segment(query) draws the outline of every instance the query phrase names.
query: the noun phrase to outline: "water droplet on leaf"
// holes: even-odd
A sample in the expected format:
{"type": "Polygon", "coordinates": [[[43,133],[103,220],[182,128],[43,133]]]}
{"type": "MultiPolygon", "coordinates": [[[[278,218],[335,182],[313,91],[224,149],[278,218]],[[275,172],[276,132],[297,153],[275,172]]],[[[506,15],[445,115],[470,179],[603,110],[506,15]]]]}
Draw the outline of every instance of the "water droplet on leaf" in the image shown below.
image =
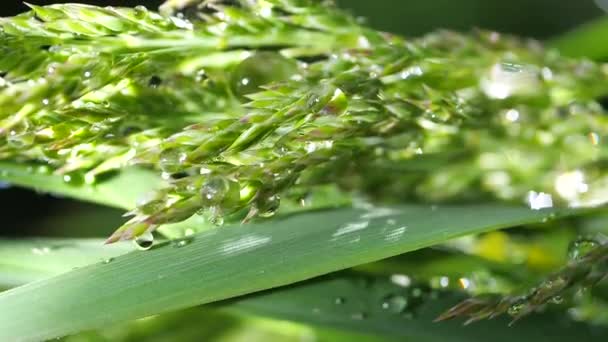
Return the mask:
{"type": "Polygon", "coordinates": [[[153,246],[154,242],[154,237],[152,233],[150,232],[146,232],[135,239],[134,242],[135,246],[140,250],[148,250],[153,246]]]}
{"type": "Polygon", "coordinates": [[[403,312],[407,308],[408,304],[407,298],[401,295],[395,295],[391,294],[382,299],[381,308],[395,314],[399,314],[403,312]]]}

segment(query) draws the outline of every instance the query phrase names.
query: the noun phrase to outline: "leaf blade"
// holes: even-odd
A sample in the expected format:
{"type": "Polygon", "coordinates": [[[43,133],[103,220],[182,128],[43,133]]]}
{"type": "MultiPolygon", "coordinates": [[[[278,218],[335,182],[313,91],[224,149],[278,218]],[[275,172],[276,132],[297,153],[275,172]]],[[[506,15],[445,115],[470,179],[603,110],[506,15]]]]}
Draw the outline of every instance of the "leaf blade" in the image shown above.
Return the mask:
{"type": "Polygon", "coordinates": [[[539,221],[551,214],[559,216],[570,215],[575,212],[553,210],[533,211],[528,208],[496,205],[477,205],[445,207],[436,209],[426,206],[412,205],[369,210],[345,209],[298,214],[281,219],[239,227],[235,226],[211,230],[198,234],[184,246],[178,248],[165,244],[144,252],[138,251],[117,257],[110,264],[99,263],[68,272],[55,277],[16,288],[0,294],[0,339],[9,340],[19,337],[23,340],[36,340],[61,336],[69,333],[173,310],[216,301],[289,284],[432,245],[454,237],[539,221]]]}

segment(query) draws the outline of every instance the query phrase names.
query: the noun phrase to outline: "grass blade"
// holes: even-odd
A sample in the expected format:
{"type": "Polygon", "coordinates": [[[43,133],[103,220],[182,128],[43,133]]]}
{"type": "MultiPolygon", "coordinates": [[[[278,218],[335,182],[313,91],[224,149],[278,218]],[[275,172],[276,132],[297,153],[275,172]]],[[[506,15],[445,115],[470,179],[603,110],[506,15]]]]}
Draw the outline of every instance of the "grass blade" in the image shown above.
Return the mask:
{"type": "Polygon", "coordinates": [[[36,340],[52,338],[79,331],[224,299],[293,283],[436,244],[455,237],[540,221],[550,215],[565,216],[574,211],[543,210],[534,211],[524,207],[496,205],[478,205],[435,207],[412,205],[403,205],[389,208],[357,209],[344,209],[304,213],[241,227],[234,226],[206,231],[195,236],[183,246],[173,243],[162,244],[148,251],[137,251],[117,257],[110,263],[101,262],[4,292],[0,296],[0,340],[36,340]]]}
{"type": "MultiPolygon", "coordinates": [[[[459,322],[431,323],[440,313],[460,300],[460,296],[444,292],[436,299],[430,299],[426,296],[417,303],[415,298],[407,298],[409,304],[403,312],[394,312],[381,307],[387,295],[410,293],[416,285],[407,288],[394,284],[385,276],[373,276],[349,272],[342,272],[300,283],[217,303],[204,309],[188,310],[186,315],[177,313],[158,317],[172,317],[177,315],[188,322],[185,326],[191,326],[192,317],[208,317],[208,308],[215,308],[230,314],[264,316],[295,321],[301,323],[354,332],[369,333],[401,339],[408,338],[418,341],[443,341],[448,338],[453,341],[488,340],[509,342],[515,339],[527,342],[549,337],[552,341],[569,341],[579,337],[590,341],[599,340],[600,333],[608,333],[598,330],[591,332],[588,325],[570,321],[551,312],[531,316],[509,329],[507,318],[480,322],[473,327],[462,327],[459,322]],[[356,314],[364,314],[364,319],[359,319],[356,314]]],[[[0,260],[8,256],[15,269],[31,269],[39,265],[32,273],[36,279],[41,279],[48,274],[65,272],[82,264],[81,259],[97,262],[109,256],[117,256],[129,250],[129,246],[125,244],[114,246],[111,252],[99,247],[101,240],[41,240],[0,241],[0,260]],[[47,247],[51,250],[45,257],[30,250],[47,247]]],[[[3,262],[0,266],[0,279],[4,279],[13,271],[3,262]]]]}
{"type": "Polygon", "coordinates": [[[559,50],[563,55],[571,57],[584,57],[596,60],[605,60],[608,56],[608,46],[606,43],[606,37],[608,33],[608,18],[602,18],[583,25],[569,32],[550,41],[549,45],[559,50]]]}

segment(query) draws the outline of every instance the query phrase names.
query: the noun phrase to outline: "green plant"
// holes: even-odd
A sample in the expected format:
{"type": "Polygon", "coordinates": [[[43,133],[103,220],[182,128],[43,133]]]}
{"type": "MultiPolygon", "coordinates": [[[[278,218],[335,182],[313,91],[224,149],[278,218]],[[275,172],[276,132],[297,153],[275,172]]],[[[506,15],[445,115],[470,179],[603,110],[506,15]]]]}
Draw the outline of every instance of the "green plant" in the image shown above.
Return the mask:
{"type": "Polygon", "coordinates": [[[442,323],[427,329],[430,320],[466,316],[472,321],[507,313],[517,319],[534,311],[557,311],[547,304],[574,307],[564,323],[554,326],[554,313],[548,312],[502,334],[505,322],[486,322],[503,338],[537,339],[533,327],[551,328],[554,339],[595,338],[591,325],[606,325],[605,308],[602,281],[607,272],[608,254],[602,236],[575,241],[576,236],[606,231],[606,221],[600,210],[608,200],[607,151],[608,117],[598,100],[608,92],[608,66],[588,60],[568,58],[558,52],[585,40],[585,30],[555,42],[557,50],[538,43],[483,30],[465,34],[441,31],[413,40],[372,30],[327,2],[288,0],[235,1],[167,1],[159,13],[143,8],[105,8],[72,4],[31,7],[31,12],[0,20],[0,87],[0,179],[14,184],[125,209],[132,218],[105,240],[118,245],[101,247],[101,240],[2,241],[0,279],[6,287],[25,284],[0,294],[0,336],[4,340],[40,340],[119,323],[118,331],[137,331],[134,319],[213,302],[220,304],[157,318],[159,327],[180,319],[179,332],[192,333],[192,317],[217,318],[228,324],[258,328],[262,323],[248,323],[252,315],[270,316],[342,330],[427,340],[486,338],[484,332],[442,323]],[[462,291],[475,296],[445,312],[462,291]],[[232,298],[291,284],[296,285],[242,298],[232,298]],[[569,261],[564,257],[568,240],[574,240],[569,261]],[[538,283],[542,284],[517,297],[510,295],[538,283]],[[119,241],[132,239],[141,252],[119,241]],[[153,233],[170,241],[153,243],[153,233]],[[601,283],[592,291],[571,293],[601,283]],[[545,275],[565,264],[556,274],[545,275]]]}

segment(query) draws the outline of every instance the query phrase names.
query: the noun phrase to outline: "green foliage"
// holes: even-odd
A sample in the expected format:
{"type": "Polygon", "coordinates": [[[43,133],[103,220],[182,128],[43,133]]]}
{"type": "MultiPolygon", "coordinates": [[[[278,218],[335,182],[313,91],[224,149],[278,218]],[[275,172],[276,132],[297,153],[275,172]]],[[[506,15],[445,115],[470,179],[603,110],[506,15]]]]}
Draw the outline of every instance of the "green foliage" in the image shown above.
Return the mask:
{"type": "Polygon", "coordinates": [[[414,42],[369,30],[338,10],[309,3],[263,1],[233,5],[212,4],[196,18],[164,17],[139,7],[135,9],[115,9],[76,5],[33,6],[32,12],[3,20],[3,41],[13,54],[6,54],[1,65],[8,72],[2,94],[4,145],[1,149],[4,157],[46,161],[62,174],[83,170],[85,181],[93,183],[99,174],[134,163],[149,165],[162,172],[171,184],[131,213],[135,217],[109,238],[108,242],[136,237],[162,224],[182,221],[202,209],[216,223],[234,214],[236,219],[271,216],[277,209],[282,196],[295,202],[321,184],[336,183],[345,191],[359,190],[379,199],[438,201],[461,199],[521,199],[531,190],[553,193],[560,201],[577,206],[596,205],[606,201],[606,181],[602,161],[607,152],[599,142],[608,132],[608,124],[595,98],[606,93],[606,69],[590,62],[569,60],[542,49],[538,44],[484,32],[465,36],[441,31],[414,42]],[[554,189],[561,177],[584,177],[592,192],[554,189]],[[14,66],[16,54],[25,54],[33,60],[14,66]],[[316,56],[317,62],[307,63],[303,56],[316,56]],[[559,153],[544,153],[547,147],[559,149],[559,153]],[[263,48],[273,48],[277,52],[258,52],[263,48]]]}
{"type": "MultiPolygon", "coordinates": [[[[357,266],[356,276],[340,275],[345,281],[322,280],[223,304],[227,311],[270,316],[344,329],[426,340],[485,338],[483,331],[460,330],[449,324],[437,329],[429,328],[431,313],[406,324],[375,311],[337,312],[333,296],[322,313],[297,307],[339,290],[365,301],[375,296],[353,288],[351,278],[365,275],[387,285],[386,277],[406,268],[429,293],[424,301],[447,295],[437,306],[451,305],[456,290],[489,295],[468,299],[439,317],[467,316],[471,322],[507,312],[517,319],[563,297],[588,314],[574,317],[585,321],[602,306],[571,295],[580,286],[597,285],[606,274],[606,244],[578,246],[570,263],[541,280],[562,258],[546,256],[556,253],[552,232],[572,227],[567,239],[594,226],[606,232],[606,222],[595,209],[608,202],[608,114],[599,101],[608,94],[608,68],[605,64],[565,56],[580,54],[596,58],[605,57],[599,49],[584,49],[597,27],[576,32],[545,48],[540,42],[479,30],[467,34],[439,31],[414,40],[373,30],[326,1],[298,0],[245,0],[237,1],[167,1],[158,13],[142,7],[117,8],[72,4],[31,6],[31,11],[0,21],[0,181],[128,210],[131,218],[105,241],[109,243],[130,239],[150,250],[130,252],[129,246],[91,247],[89,240],[46,241],[30,249],[31,242],[1,242],[0,280],[5,287],[40,280],[0,294],[0,336],[7,340],[52,338],[113,323],[124,324],[116,331],[135,329],[129,320],[270,289],[357,266]],[[430,246],[442,248],[418,259],[379,260],[430,246]],[[505,236],[479,234],[509,227],[521,228],[505,236]],[[151,245],[152,231],[173,240],[151,245]],[[509,294],[518,285],[527,295],[509,294]],[[526,291],[537,280],[542,285],[526,291]]],[[[588,324],[567,322],[554,332],[556,341],[573,335],[588,339],[588,324]]],[[[411,287],[404,298],[386,298],[387,307],[418,301],[411,287]]],[[[525,340],[537,337],[528,323],[518,332],[525,340]]],[[[542,327],[553,322],[546,313],[537,320],[542,327]]],[[[498,323],[483,323],[495,330],[498,323]]]]}

